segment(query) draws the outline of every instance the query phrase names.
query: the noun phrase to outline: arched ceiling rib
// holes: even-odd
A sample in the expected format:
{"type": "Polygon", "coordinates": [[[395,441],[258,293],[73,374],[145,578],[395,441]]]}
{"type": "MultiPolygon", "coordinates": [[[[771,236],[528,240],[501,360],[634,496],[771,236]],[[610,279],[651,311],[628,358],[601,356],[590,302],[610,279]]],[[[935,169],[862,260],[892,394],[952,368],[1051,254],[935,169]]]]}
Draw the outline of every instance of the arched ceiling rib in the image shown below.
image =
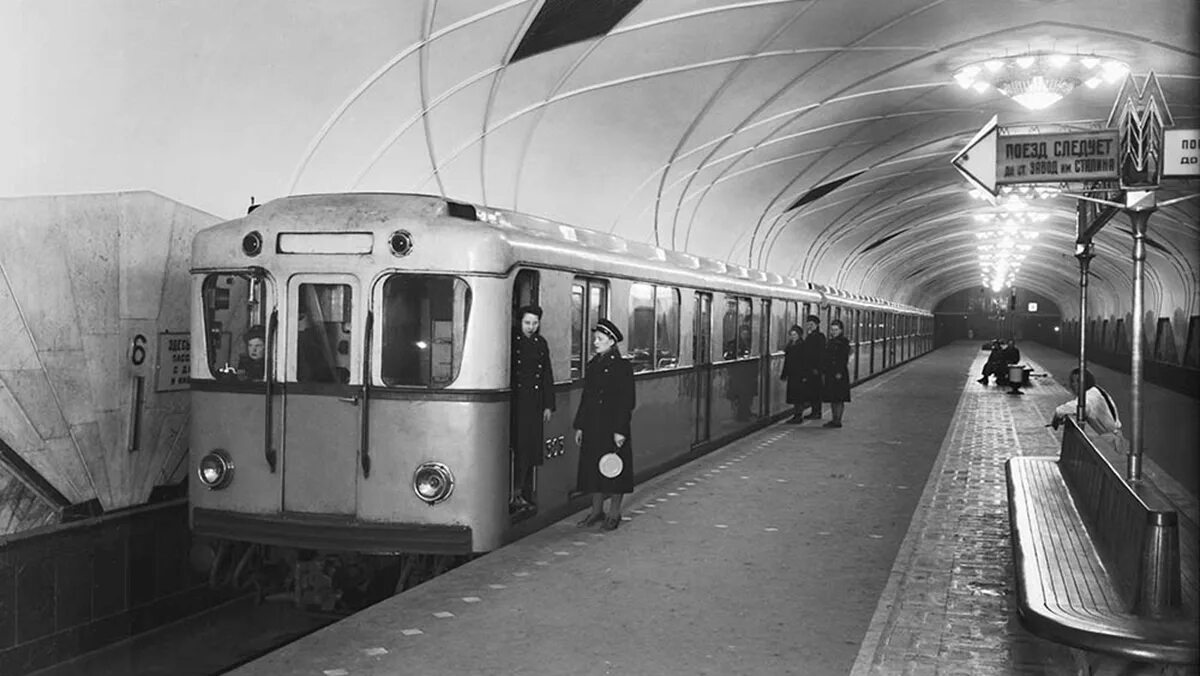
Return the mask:
{"type": "MultiPolygon", "coordinates": [[[[974,216],[994,208],[973,198],[949,161],[993,114],[1006,127],[1083,129],[1109,116],[1117,86],[1080,87],[1050,109],[1029,112],[1002,95],[963,90],[952,79],[957,67],[1030,50],[1104,55],[1128,62],[1137,76],[1156,72],[1178,127],[1200,127],[1200,4],[1192,0],[836,0],[620,0],[605,7],[631,10],[595,37],[542,51],[576,3],[596,11],[597,0],[361,0],[346,8],[298,2],[284,20],[251,2],[237,24],[204,3],[158,3],[114,18],[86,6],[69,20],[93,25],[58,31],[63,15],[38,2],[0,9],[0,36],[31,52],[26,65],[44,69],[17,84],[15,99],[55,121],[77,108],[98,116],[108,106],[124,114],[113,126],[141,130],[168,120],[183,141],[164,131],[154,157],[182,157],[207,170],[209,189],[236,203],[302,192],[417,191],[506,208],[801,278],[856,293],[931,308],[943,297],[980,283],[974,216]],[[75,41],[121,62],[112,76],[101,63],[83,63],[76,74],[61,66],[75,41]],[[824,195],[796,203],[810,191],[846,179],[824,195]],[[157,26],[203,26],[190,32],[145,30],[157,26]],[[535,23],[540,46],[521,47],[535,23]],[[154,92],[131,84],[155,81],[154,92]]],[[[94,177],[96,157],[111,158],[114,186],[90,183],[87,190],[145,185],[232,217],[192,191],[198,171],[130,161],[118,151],[142,143],[142,131],[103,130],[86,134],[89,145],[59,138],[70,124],[41,124],[36,114],[6,125],[64,153],[55,170],[31,166],[19,176],[59,173],[75,164],[94,177]]],[[[1199,201],[1163,207],[1151,217],[1149,263],[1159,304],[1198,314],[1199,201]]],[[[1074,201],[1060,196],[1037,204],[1052,213],[1015,283],[1055,297],[1065,310],[1075,304],[1074,201]]],[[[1128,219],[1120,215],[1097,236],[1096,292],[1111,309],[1129,307],[1128,219]]],[[[1200,190],[1194,181],[1166,186],[1164,199],[1200,190]]]]}

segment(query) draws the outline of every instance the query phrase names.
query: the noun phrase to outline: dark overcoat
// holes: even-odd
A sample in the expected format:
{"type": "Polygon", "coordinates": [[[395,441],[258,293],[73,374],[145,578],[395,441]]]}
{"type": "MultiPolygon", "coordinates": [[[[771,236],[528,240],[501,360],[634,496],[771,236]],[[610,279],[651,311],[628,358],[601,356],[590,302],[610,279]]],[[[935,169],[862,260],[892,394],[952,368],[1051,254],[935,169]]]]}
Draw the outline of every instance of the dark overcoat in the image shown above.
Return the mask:
{"type": "Polygon", "coordinates": [[[548,409],[552,411],[556,409],[554,382],[548,344],[539,333],[527,338],[517,329],[512,340],[512,359],[510,371],[510,384],[512,391],[510,430],[510,442],[516,456],[522,467],[542,465],[544,460],[543,410],[548,409]]]}
{"type": "Polygon", "coordinates": [[[797,342],[786,345],[784,362],[780,378],[787,382],[787,389],[786,400],[788,404],[799,405],[805,403],[805,395],[803,389],[805,383],[804,372],[802,368],[801,359],[802,341],[797,342]]]}
{"type": "Polygon", "coordinates": [[[802,402],[819,402],[821,398],[822,386],[821,369],[824,358],[825,346],[825,336],[819,331],[814,331],[805,336],[801,344],[800,357],[800,367],[802,374],[803,382],[800,393],[802,402]]]}
{"type": "Polygon", "coordinates": [[[840,335],[827,340],[822,367],[824,382],[822,398],[826,402],[850,402],[850,385],[848,373],[848,361],[851,348],[848,339],[840,335]]]}
{"type": "Polygon", "coordinates": [[[637,404],[632,365],[614,349],[591,358],[586,367],[584,388],[573,426],[583,432],[577,471],[577,490],[584,493],[631,493],[634,486],[634,475],[631,430],[632,412],[637,404]],[[614,478],[604,477],[599,470],[599,460],[605,453],[616,452],[623,462],[622,472],[614,478]],[[614,432],[625,436],[624,444],[618,449],[613,438],[614,432]]]}

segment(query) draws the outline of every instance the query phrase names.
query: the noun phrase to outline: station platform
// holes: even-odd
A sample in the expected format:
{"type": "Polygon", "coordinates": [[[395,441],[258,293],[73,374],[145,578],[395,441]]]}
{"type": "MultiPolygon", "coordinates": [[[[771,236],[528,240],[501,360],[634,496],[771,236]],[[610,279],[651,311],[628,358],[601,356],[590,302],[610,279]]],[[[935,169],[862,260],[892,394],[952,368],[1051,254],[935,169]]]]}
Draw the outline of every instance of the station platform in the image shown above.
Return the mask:
{"type": "MultiPolygon", "coordinates": [[[[574,527],[581,513],[244,665],[231,674],[349,676],[428,672],[463,674],[1077,674],[1080,656],[1025,632],[1017,619],[1005,491],[1004,460],[1014,455],[1055,455],[1060,438],[1045,426],[1054,407],[1071,396],[1063,386],[1072,357],[1037,345],[1022,345],[1024,360],[1040,375],[1021,397],[975,383],[986,354],[974,340],[945,347],[854,388],[842,429],[821,428],[819,423],[777,424],[643,484],[626,501],[623,526],[610,532],[574,527]]],[[[1195,497],[1148,458],[1146,474],[1166,484],[1194,521],[1195,497]]]]}

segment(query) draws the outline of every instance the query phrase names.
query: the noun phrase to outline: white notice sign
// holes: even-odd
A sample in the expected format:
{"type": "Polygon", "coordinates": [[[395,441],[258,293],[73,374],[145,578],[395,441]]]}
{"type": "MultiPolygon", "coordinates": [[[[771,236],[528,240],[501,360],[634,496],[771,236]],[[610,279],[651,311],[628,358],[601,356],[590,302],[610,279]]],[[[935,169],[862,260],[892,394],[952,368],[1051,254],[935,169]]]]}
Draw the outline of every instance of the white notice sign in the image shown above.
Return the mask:
{"type": "Polygon", "coordinates": [[[1164,158],[1162,176],[1193,176],[1200,175],[1200,129],[1171,129],[1164,131],[1164,158]]]}

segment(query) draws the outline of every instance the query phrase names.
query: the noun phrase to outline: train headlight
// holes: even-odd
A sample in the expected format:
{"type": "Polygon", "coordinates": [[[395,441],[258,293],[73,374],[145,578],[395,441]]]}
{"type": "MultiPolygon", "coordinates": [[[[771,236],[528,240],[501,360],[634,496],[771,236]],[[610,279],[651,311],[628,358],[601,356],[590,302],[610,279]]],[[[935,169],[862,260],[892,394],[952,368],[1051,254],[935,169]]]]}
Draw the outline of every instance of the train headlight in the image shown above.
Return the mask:
{"type": "Polygon", "coordinates": [[[253,257],[261,253],[263,246],[263,239],[260,233],[256,231],[252,231],[243,237],[242,246],[244,253],[248,256],[253,257]]]}
{"type": "Polygon", "coordinates": [[[413,238],[410,232],[403,230],[399,230],[392,233],[389,238],[389,247],[393,254],[399,257],[407,256],[413,250],[413,238]]]}
{"type": "Polygon", "coordinates": [[[223,488],[232,480],[234,469],[234,464],[226,452],[219,448],[210,452],[201,458],[197,471],[198,477],[203,485],[212,490],[223,488]]]}
{"type": "Polygon", "coordinates": [[[454,477],[446,465],[436,462],[427,462],[420,465],[413,474],[413,490],[419,498],[431,505],[436,504],[448,498],[454,489],[454,477]]]}

